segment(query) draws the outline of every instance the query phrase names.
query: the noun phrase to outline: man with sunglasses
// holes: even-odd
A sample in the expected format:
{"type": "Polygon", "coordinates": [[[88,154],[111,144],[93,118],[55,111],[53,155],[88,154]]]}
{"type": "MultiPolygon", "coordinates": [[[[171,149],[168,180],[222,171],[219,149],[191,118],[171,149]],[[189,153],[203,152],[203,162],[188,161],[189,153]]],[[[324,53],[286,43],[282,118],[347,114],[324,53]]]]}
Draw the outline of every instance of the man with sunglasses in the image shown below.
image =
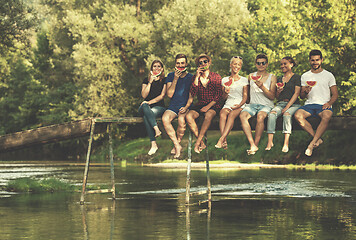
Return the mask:
{"type": "Polygon", "coordinates": [[[220,75],[209,70],[211,63],[211,57],[205,54],[202,54],[197,57],[195,62],[198,67],[196,73],[193,77],[193,81],[190,90],[189,98],[187,104],[183,109],[183,112],[187,110],[193,102],[194,96],[197,96],[198,102],[192,106],[186,116],[186,120],[189,126],[193,133],[197,138],[194,149],[195,153],[200,153],[206,146],[203,141],[203,138],[210,125],[212,120],[215,116],[220,111],[221,107],[221,102],[223,93],[221,83],[222,79],[220,75]],[[200,131],[199,130],[195,120],[201,115],[199,114],[204,114],[204,120],[202,125],[200,131]]]}
{"type": "Polygon", "coordinates": [[[255,154],[258,150],[258,145],[264,130],[264,121],[268,114],[274,106],[274,102],[273,101],[275,97],[276,82],[277,82],[276,76],[267,72],[268,62],[268,57],[264,54],[258,54],[255,60],[257,70],[258,71],[249,75],[248,79],[250,83],[250,102],[242,111],[240,115],[241,125],[244,132],[248,140],[251,148],[247,150],[247,154],[251,155],[255,154]],[[255,115],[257,115],[257,120],[255,130],[255,139],[253,139],[251,127],[249,123],[249,119],[255,115]],[[259,80],[257,77],[261,77],[259,80]],[[256,77],[258,80],[254,80],[256,77]]]}
{"type": "Polygon", "coordinates": [[[312,69],[305,73],[301,77],[301,83],[302,87],[300,96],[307,99],[304,106],[300,107],[295,114],[295,118],[304,130],[308,132],[313,138],[309,144],[304,155],[311,156],[314,148],[318,147],[324,141],[320,138],[324,133],[333,114],[332,106],[338,98],[338,92],[334,75],[326,70],[322,68],[323,57],[320,50],[312,50],[309,54],[309,61],[312,69]],[[311,116],[318,116],[322,119],[315,132],[314,131],[311,125],[306,119],[311,116]]]}
{"type": "Polygon", "coordinates": [[[165,112],[162,117],[162,121],[168,136],[169,136],[173,143],[174,147],[171,152],[171,154],[174,154],[174,158],[179,158],[181,153],[182,148],[180,144],[182,138],[183,138],[186,126],[185,119],[186,110],[182,114],[182,109],[186,104],[189,96],[189,92],[192,81],[192,74],[187,72],[186,68],[188,64],[186,55],[182,54],[178,54],[175,59],[175,71],[168,74],[166,79],[167,89],[167,95],[170,99],[170,103],[169,106],[165,112]],[[178,125],[176,133],[172,123],[172,121],[178,116],[178,125]]]}

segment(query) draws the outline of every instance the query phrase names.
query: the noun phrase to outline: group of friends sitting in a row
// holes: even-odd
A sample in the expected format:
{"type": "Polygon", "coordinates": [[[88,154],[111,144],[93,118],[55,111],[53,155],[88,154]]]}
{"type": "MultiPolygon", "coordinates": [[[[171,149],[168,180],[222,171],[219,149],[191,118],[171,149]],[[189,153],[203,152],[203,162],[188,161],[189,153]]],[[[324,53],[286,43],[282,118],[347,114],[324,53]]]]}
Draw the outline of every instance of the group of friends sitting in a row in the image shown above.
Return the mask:
{"type": "Polygon", "coordinates": [[[143,79],[141,95],[144,99],[138,110],[143,118],[146,129],[151,142],[151,147],[148,154],[153,155],[158,149],[156,138],[162,134],[155,119],[161,116],[164,127],[174,146],[171,153],[175,158],[179,158],[182,150],[181,142],[186,128],[186,122],[197,139],[194,148],[195,153],[200,153],[206,146],[203,139],[214,117],[219,113],[220,117],[219,125],[221,136],[214,147],[228,149],[227,136],[233,127],[236,117],[240,117],[241,126],[250,145],[247,154],[252,155],[258,151],[258,145],[265,127],[264,122],[268,116],[267,125],[268,142],[265,151],[269,151],[273,146],[273,140],[278,116],[283,116],[283,132],[285,137],[282,152],[289,152],[289,139],[292,129],[292,115],[296,119],[300,126],[313,137],[304,153],[310,157],[314,149],[324,142],[321,138],[326,129],[333,113],[332,104],[337,100],[338,94],[335,78],[332,73],[322,68],[323,56],[319,50],[312,50],[309,54],[311,69],[300,76],[292,71],[296,64],[292,57],[284,57],[280,63],[282,74],[278,78],[272,74],[267,72],[268,58],[265,54],[260,54],[255,58],[256,72],[250,74],[247,78],[239,75],[243,62],[243,58],[239,56],[232,57],[230,61],[230,75],[223,78],[218,74],[210,71],[212,61],[211,57],[205,54],[199,55],[195,61],[197,68],[194,75],[187,71],[188,60],[185,54],[178,54],[175,59],[175,71],[165,76],[163,63],[159,60],[153,61],[147,78],[143,79]],[[306,118],[314,115],[320,117],[321,121],[315,132],[306,118]],[[249,119],[256,115],[255,137],[253,137],[249,119]],[[204,119],[199,130],[196,120],[201,114],[204,119]],[[170,98],[169,108],[165,108],[164,99],[166,95],[170,98]],[[173,126],[171,121],[177,117],[178,119],[177,131],[173,126]],[[306,98],[305,105],[300,105],[299,98],[306,98]],[[193,104],[194,97],[198,98],[193,104]],[[276,106],[273,102],[277,99],[276,106]]]}

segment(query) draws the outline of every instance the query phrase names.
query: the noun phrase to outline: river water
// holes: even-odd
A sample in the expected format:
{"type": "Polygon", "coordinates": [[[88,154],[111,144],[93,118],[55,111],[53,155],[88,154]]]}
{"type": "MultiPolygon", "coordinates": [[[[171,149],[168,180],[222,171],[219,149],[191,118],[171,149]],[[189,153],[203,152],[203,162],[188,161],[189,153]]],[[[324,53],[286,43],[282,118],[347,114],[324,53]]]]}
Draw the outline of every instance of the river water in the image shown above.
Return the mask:
{"type": "MultiPolygon", "coordinates": [[[[356,171],[325,171],[273,169],[241,170],[237,169],[211,169],[212,201],[210,208],[207,204],[186,207],[184,203],[186,174],[186,170],[156,168],[133,165],[122,166],[118,165],[115,170],[116,187],[119,191],[116,201],[111,200],[111,194],[96,194],[86,195],[85,204],[79,205],[80,193],[54,193],[36,194],[0,192],[0,239],[126,239],[130,240],[141,239],[295,239],[356,239],[356,171]]],[[[30,162],[12,163],[0,162],[0,184],[4,185],[11,179],[23,177],[45,178],[54,177],[80,185],[83,178],[84,166],[55,163],[36,163],[30,162]]],[[[110,167],[97,165],[90,168],[88,184],[110,184],[110,167]]],[[[193,170],[191,179],[192,191],[204,189],[206,185],[206,175],[204,170],[193,170]]]]}

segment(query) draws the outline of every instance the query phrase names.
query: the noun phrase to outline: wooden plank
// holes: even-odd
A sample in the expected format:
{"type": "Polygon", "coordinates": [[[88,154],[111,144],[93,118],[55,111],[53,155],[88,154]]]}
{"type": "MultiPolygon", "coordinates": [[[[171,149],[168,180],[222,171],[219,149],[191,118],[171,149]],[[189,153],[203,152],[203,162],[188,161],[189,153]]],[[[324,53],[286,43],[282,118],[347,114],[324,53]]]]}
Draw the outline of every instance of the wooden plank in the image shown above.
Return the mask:
{"type": "MultiPolygon", "coordinates": [[[[89,135],[92,118],[61,124],[53,125],[0,136],[0,152],[16,149],[27,147],[37,144],[43,144],[81,137],[89,135]]],[[[135,130],[140,132],[144,131],[143,120],[141,117],[116,117],[114,118],[94,118],[96,124],[95,133],[102,133],[106,131],[107,124],[114,123],[132,125],[136,125],[135,130]]],[[[356,116],[334,116],[329,123],[328,130],[335,130],[356,131],[356,116]]],[[[219,130],[219,118],[217,115],[214,119],[209,130],[219,130]]],[[[314,117],[309,119],[315,130],[321,119],[314,117]]],[[[236,118],[233,130],[242,131],[239,118],[236,118]]],[[[282,130],[282,119],[280,116],[277,120],[276,130],[278,131],[282,130]]],[[[293,118],[293,131],[302,129],[297,122],[293,118]]],[[[256,120],[256,116],[250,119],[251,128],[255,130],[256,120]]],[[[264,125],[267,126],[267,118],[264,125]]],[[[158,120],[161,125],[161,121],[159,118],[158,120]]]]}

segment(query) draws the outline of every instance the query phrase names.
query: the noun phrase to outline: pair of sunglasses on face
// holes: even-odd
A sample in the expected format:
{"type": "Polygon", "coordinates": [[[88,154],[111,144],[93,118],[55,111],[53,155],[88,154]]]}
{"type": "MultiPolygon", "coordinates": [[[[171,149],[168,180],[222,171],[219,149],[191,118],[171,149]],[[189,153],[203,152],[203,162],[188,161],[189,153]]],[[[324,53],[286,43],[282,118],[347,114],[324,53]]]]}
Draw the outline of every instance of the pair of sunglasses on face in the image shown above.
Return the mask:
{"type": "Polygon", "coordinates": [[[209,61],[207,60],[202,60],[204,61],[199,61],[199,65],[207,64],[209,61]]]}
{"type": "Polygon", "coordinates": [[[263,66],[267,64],[268,63],[264,61],[262,62],[256,62],[257,65],[263,65],[263,66]]]}

